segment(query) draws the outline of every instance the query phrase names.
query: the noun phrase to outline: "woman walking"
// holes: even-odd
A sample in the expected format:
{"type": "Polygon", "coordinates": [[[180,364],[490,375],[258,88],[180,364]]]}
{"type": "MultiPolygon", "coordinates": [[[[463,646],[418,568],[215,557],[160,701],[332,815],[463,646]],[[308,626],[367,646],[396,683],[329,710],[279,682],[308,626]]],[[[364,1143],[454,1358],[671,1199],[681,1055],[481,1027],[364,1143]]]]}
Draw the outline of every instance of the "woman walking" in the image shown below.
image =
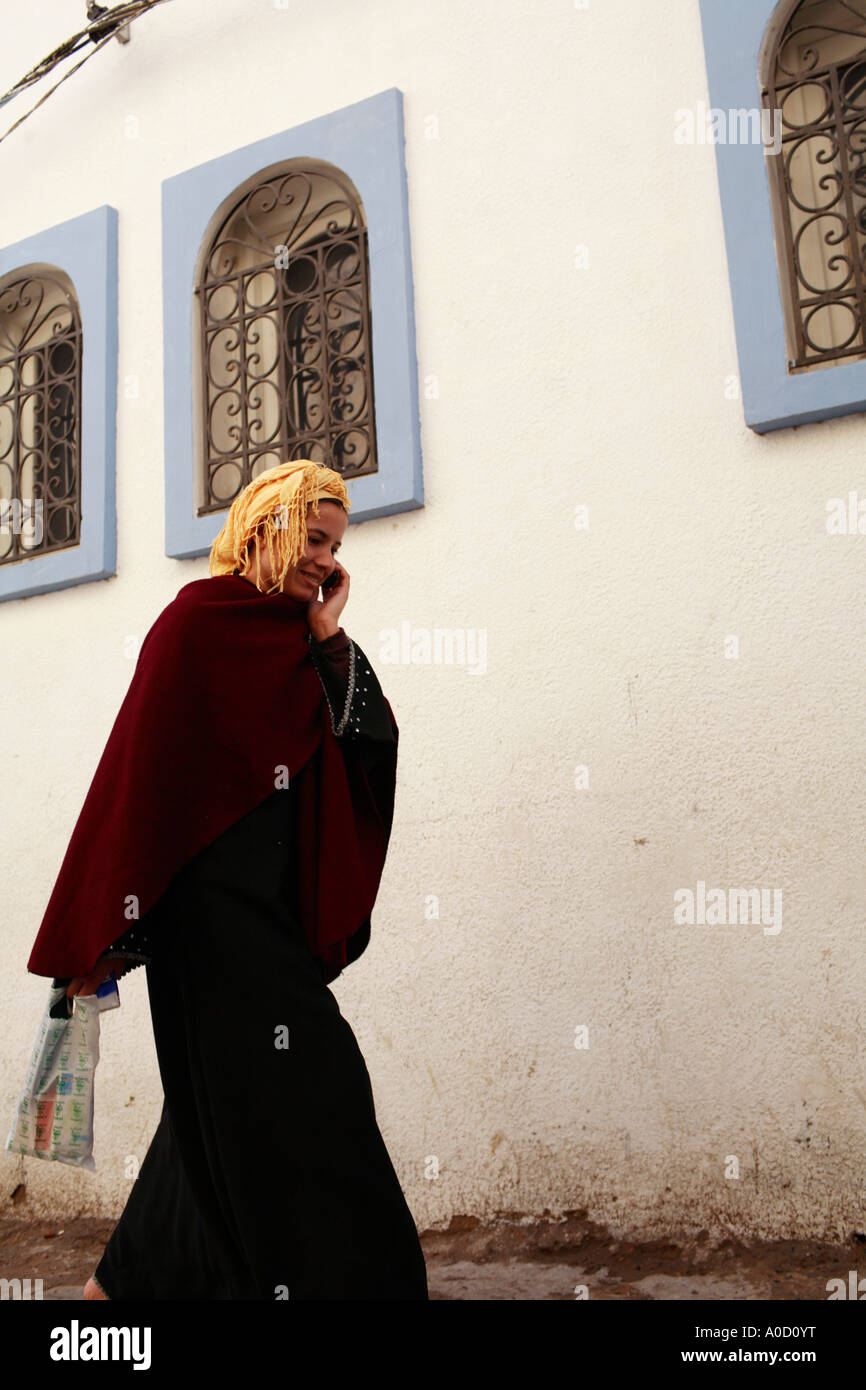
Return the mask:
{"type": "Polygon", "coordinates": [[[426,1270],[417,1232],[377,1123],[369,1076],[354,1034],[327,985],[365,950],[392,824],[398,733],[394,716],[364,653],[337,624],[348,597],[349,575],[336,558],[348,521],[349,499],[341,475],[306,459],[262,472],[235,500],[210,554],[210,577],[186,585],[152,625],[76,826],[27,968],[75,992],[93,993],[110,968],[119,974],[144,963],[164,1101],[160,1122],[122,1215],[84,1293],[87,1299],[428,1299],[426,1270]]]}

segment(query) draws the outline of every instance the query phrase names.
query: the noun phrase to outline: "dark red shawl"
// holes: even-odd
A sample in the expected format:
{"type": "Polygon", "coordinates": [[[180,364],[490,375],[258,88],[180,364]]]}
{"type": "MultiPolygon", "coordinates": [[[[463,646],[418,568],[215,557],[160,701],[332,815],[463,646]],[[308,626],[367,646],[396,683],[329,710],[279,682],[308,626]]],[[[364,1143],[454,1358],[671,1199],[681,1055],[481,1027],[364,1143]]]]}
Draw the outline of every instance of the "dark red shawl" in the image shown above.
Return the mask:
{"type": "Polygon", "coordinates": [[[351,937],[368,926],[385,861],[393,811],[397,726],[389,703],[395,739],[368,781],[357,743],[343,747],[332,731],[329,710],[308,646],[307,602],[282,593],[263,595],[241,576],[220,575],[187,583],[157,618],[142,643],[134,673],[75,826],[28,963],[30,973],[55,977],[87,976],[100,956],[131,924],[127,901],[134,895],[142,918],[186,863],[277,789],[279,769],[284,765],[298,793],[298,904],[307,941],[331,980],[366,946],[366,934],[346,949],[351,937]]]}

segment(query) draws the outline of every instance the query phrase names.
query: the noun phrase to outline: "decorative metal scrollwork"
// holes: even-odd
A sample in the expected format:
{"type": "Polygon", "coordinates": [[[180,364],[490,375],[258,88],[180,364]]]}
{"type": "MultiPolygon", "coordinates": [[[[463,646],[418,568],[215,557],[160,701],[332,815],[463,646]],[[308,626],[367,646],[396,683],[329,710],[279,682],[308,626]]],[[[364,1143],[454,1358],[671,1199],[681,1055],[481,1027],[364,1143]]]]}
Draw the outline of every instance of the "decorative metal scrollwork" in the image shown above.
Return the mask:
{"type": "Polygon", "coordinates": [[[81,325],[78,305],[65,277],[18,271],[0,280],[0,563],[11,563],[28,557],[77,545],[80,539],[81,325]]]}
{"type": "Polygon", "coordinates": [[[866,3],[847,0],[801,0],[777,35],[770,53],[762,99],[766,108],[782,111],[781,152],[767,159],[773,181],[777,243],[788,328],[789,370],[796,371],[866,356],[866,109],[866,3]]]}
{"type": "Polygon", "coordinates": [[[297,458],[312,458],[351,478],[376,471],[367,238],[362,208],[348,182],[332,167],[290,163],[273,173],[265,170],[259,182],[239,200],[223,220],[208,249],[196,291],[200,306],[204,464],[202,514],[225,509],[252,478],[268,467],[297,458]]]}

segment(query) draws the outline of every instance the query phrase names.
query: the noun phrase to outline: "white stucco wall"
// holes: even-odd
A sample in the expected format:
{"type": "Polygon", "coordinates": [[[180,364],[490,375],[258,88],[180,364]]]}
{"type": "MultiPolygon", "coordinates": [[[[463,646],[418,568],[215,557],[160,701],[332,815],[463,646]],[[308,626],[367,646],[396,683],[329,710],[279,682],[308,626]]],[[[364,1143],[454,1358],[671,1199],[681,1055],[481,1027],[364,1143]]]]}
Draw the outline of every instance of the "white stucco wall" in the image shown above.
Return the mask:
{"type": "MultiPolygon", "coordinates": [[[[404,92],[426,499],[423,509],[349,528],[342,557],[353,579],[344,625],[372,658],[402,730],[395,825],[368,952],[333,987],[368,1062],[383,1133],[419,1227],[472,1215],[579,1210],[616,1230],[841,1236],[862,1228],[864,1123],[862,769],[866,715],[860,663],[866,538],[826,535],[825,502],[863,485],[863,416],[756,437],[729,391],[737,366],[713,147],[674,143],[674,111],[708,99],[697,0],[648,7],[633,0],[504,0],[273,6],[268,0],[185,0],[136,21],[130,45],[109,44],[0,147],[3,245],[107,202],[120,210],[119,571],[114,579],[0,605],[6,767],[3,779],[0,1112],[5,1140],[48,986],[24,967],[70,834],[133,669],[123,642],[143,634],[184,582],[207,575],[207,562],[164,558],[159,183],[190,166],[394,85],[404,92]],[[674,892],[697,884],[782,889],[783,928],[674,926],[674,892]],[[407,619],[414,627],[485,629],[488,668],[386,663],[379,634],[407,619]],[[578,505],[589,507],[589,531],[574,528],[578,505]]],[[[119,1215],[129,1189],[126,1156],[143,1158],[162,1106],[143,969],[121,982],[122,1009],[104,1019],[96,1101],[96,1174],[0,1154],[0,1197],[14,1213],[119,1215]]],[[[4,25],[0,80],[4,91],[79,21],[62,0],[37,0],[4,25]]],[[[32,101],[27,96],[0,112],[0,132],[32,101]]]]}

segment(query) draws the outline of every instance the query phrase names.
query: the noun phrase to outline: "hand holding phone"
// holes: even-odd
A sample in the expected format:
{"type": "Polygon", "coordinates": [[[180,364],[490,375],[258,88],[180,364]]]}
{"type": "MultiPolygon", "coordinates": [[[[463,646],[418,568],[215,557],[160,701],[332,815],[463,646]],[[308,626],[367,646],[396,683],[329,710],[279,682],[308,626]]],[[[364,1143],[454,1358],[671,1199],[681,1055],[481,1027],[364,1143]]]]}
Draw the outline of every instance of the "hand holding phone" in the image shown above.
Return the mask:
{"type": "Polygon", "coordinates": [[[314,635],[331,635],[339,626],[339,619],[348,598],[349,586],[349,574],[337,560],[334,570],[321,587],[322,599],[313,598],[308,605],[308,623],[314,635]]]}

